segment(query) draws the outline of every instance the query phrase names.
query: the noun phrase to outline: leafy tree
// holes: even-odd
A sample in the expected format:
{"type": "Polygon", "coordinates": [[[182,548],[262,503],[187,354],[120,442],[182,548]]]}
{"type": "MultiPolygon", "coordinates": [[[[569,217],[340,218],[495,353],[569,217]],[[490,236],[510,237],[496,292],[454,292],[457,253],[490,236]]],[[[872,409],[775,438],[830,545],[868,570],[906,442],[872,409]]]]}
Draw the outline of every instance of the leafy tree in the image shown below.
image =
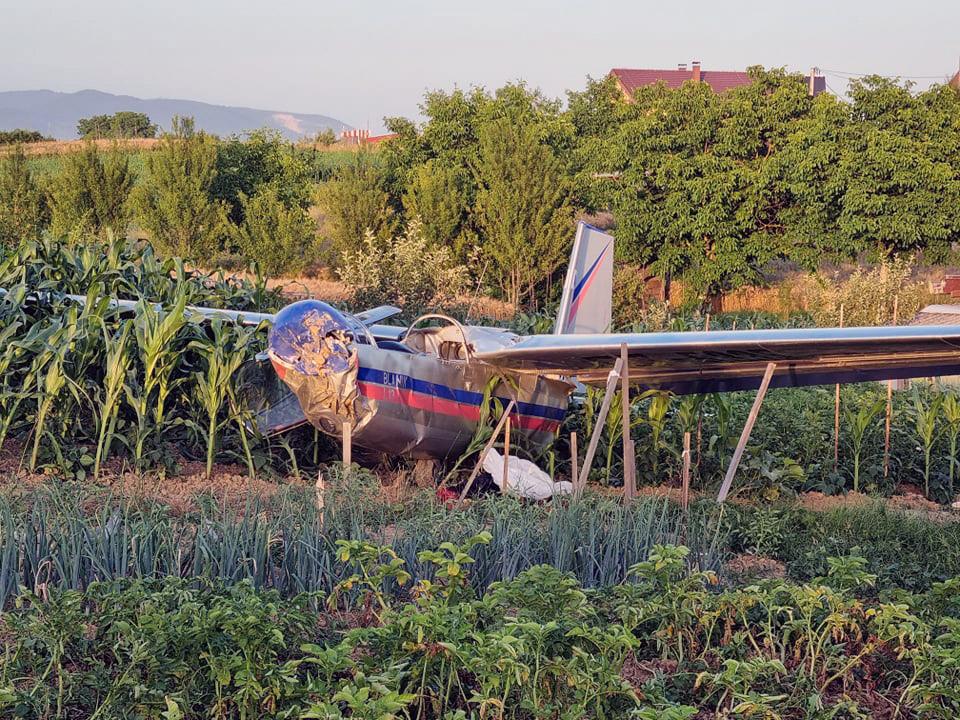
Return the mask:
{"type": "Polygon", "coordinates": [[[214,138],[202,132],[195,132],[192,120],[175,118],[172,133],[164,135],[158,147],[144,156],[145,176],[134,195],[137,222],[149,233],[154,244],[161,253],[196,259],[209,258],[219,247],[226,232],[226,210],[223,203],[211,198],[213,185],[216,178],[217,144],[214,138]]]}
{"type": "Polygon", "coordinates": [[[18,245],[22,240],[38,240],[47,222],[44,197],[30,170],[22,147],[18,145],[11,151],[0,155],[0,245],[7,246],[18,245]]]}
{"type": "Polygon", "coordinates": [[[257,262],[264,273],[275,276],[302,270],[310,260],[316,245],[316,226],[304,209],[296,205],[288,207],[279,197],[276,189],[269,185],[263,185],[253,197],[241,196],[244,220],[236,231],[238,247],[245,256],[257,262]]]}
{"type": "Polygon", "coordinates": [[[777,220],[784,194],[770,159],[787,141],[798,119],[808,110],[810,102],[802,83],[780,71],[767,73],[752,67],[755,83],[720,95],[704,83],[687,83],[675,91],[659,86],[638,90],[627,118],[586,171],[613,171],[619,174],[614,182],[604,178],[593,180],[601,201],[605,199],[617,217],[617,234],[623,259],[653,267],[662,277],[681,276],[698,296],[712,297],[739,286],[763,281],[763,270],[770,261],[789,256],[793,247],[777,220]]]}
{"type": "Polygon", "coordinates": [[[328,148],[337,142],[337,136],[333,129],[327,128],[315,134],[314,143],[324,148],[328,148]]]}
{"type": "Polygon", "coordinates": [[[265,184],[272,188],[276,197],[287,207],[307,208],[310,201],[309,171],[306,162],[278,132],[266,130],[251,132],[246,139],[232,137],[217,144],[216,176],[213,181],[211,191],[212,198],[227,204],[231,221],[239,225],[244,221],[242,197],[255,195],[265,184]]]}
{"type": "Polygon", "coordinates": [[[419,217],[422,221],[422,231],[427,240],[436,245],[446,245],[452,247],[458,255],[463,256],[466,245],[474,235],[467,226],[468,215],[471,204],[468,194],[472,188],[472,179],[466,171],[449,165],[435,158],[417,167],[411,172],[410,179],[402,200],[407,218],[419,217]]]}
{"type": "MultiPolygon", "coordinates": [[[[940,87],[913,96],[908,85],[875,76],[851,82],[849,105],[821,96],[779,159],[791,197],[791,209],[782,216],[791,234],[806,245],[815,236],[827,240],[816,249],[845,259],[865,251],[879,257],[906,252],[923,251],[927,260],[938,262],[946,260],[960,235],[960,99],[950,88],[940,87]]],[[[818,262],[822,254],[816,253],[811,264],[818,262]]]]}
{"type": "Polygon", "coordinates": [[[66,236],[80,232],[125,234],[129,219],[128,200],[136,178],[130,168],[128,157],[116,150],[103,156],[92,142],[87,142],[81,151],[66,155],[60,172],[53,180],[50,188],[51,230],[55,235],[66,236]]]}
{"type": "Polygon", "coordinates": [[[340,169],[335,178],[323,184],[318,193],[318,203],[323,215],[323,232],[332,243],[334,249],[338,254],[357,248],[369,230],[377,238],[388,236],[394,228],[395,219],[389,196],[384,188],[384,174],[375,157],[368,150],[362,149],[354,154],[350,162],[340,169]]]}
{"type": "Polygon", "coordinates": [[[19,129],[5,131],[0,131],[0,145],[26,144],[45,141],[51,139],[46,137],[41,133],[35,130],[19,129]]]}
{"type": "Polygon", "coordinates": [[[84,139],[93,139],[110,138],[119,139],[142,138],[155,138],[158,129],[157,125],[151,123],[147,114],[128,111],[121,111],[110,115],[97,115],[87,118],[80,119],[77,124],[77,134],[84,139]]]}
{"type": "Polygon", "coordinates": [[[524,301],[536,302],[535,291],[549,281],[561,264],[567,249],[572,221],[568,184],[559,161],[550,147],[540,142],[535,128],[500,119],[481,130],[479,152],[474,168],[478,189],[475,209],[478,228],[481,234],[481,248],[506,299],[517,306],[524,301]]]}

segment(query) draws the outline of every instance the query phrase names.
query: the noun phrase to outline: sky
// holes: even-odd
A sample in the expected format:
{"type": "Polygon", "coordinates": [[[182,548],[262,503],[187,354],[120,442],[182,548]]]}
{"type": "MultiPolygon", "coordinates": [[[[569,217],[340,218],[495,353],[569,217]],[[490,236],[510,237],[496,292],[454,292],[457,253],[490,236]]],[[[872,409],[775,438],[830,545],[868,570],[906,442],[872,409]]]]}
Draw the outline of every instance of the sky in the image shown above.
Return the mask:
{"type": "Polygon", "coordinates": [[[848,74],[867,73],[916,77],[920,88],[954,73],[960,62],[960,0],[897,2],[889,0],[835,0],[831,2],[661,1],[486,0],[468,3],[455,0],[161,0],[0,0],[0,90],[43,89],[73,91],[89,88],[147,98],[169,97],[282,111],[325,114],[376,133],[383,129],[383,116],[419,117],[419,104],[426,90],[497,86],[520,78],[554,98],[583,87],[587,76],[602,77],[613,67],[675,68],[678,63],[700,60],[704,70],[740,70],[755,64],[805,72],[814,66],[826,69],[828,86],[842,94],[848,74]]]}

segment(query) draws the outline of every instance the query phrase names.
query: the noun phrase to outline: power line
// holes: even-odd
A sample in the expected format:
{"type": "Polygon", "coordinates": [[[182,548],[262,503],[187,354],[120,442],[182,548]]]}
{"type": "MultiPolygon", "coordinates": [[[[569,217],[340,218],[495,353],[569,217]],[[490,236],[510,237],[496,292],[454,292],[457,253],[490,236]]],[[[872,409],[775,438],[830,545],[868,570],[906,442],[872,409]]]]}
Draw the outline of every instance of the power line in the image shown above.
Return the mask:
{"type": "Polygon", "coordinates": [[[850,78],[872,76],[878,76],[887,79],[944,79],[948,77],[950,73],[943,73],[936,75],[885,75],[877,73],[861,73],[820,68],[821,72],[845,78],[850,78]]]}

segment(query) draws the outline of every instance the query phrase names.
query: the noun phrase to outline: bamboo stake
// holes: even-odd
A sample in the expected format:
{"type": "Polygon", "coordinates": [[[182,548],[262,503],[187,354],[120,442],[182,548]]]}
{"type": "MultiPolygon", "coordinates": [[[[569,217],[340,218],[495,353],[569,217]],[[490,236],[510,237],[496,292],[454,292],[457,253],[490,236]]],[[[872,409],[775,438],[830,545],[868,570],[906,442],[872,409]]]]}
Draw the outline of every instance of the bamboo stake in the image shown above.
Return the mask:
{"type": "Polygon", "coordinates": [[[683,444],[683,464],[682,481],[681,504],[684,511],[688,510],[689,502],[690,472],[691,468],[691,454],[690,450],[691,446],[691,434],[689,431],[684,433],[683,444]]]}
{"type": "Polygon", "coordinates": [[[776,367],[776,363],[769,362],[767,366],[760,386],[728,468],[717,499],[718,504],[724,502],[730,490],[736,471],[758,415],[764,398],[776,367]]]}
{"type": "Polygon", "coordinates": [[[571,478],[575,486],[578,480],[578,457],[577,434],[574,430],[570,436],[571,473],[571,478]]]}
{"type": "Polygon", "coordinates": [[[486,456],[489,452],[507,421],[511,413],[515,406],[515,401],[511,399],[493,432],[480,454],[477,464],[468,479],[460,496],[457,501],[457,507],[461,504],[466,497],[480,470],[486,456]]]}
{"type": "Polygon", "coordinates": [[[595,425],[574,493],[579,497],[585,487],[597,447],[612,401],[616,386],[620,376],[622,360],[618,358],[613,368],[608,375],[604,398],[598,415],[595,419],[595,425]]]}
{"type": "Polygon", "coordinates": [[[636,494],[635,459],[633,442],[631,436],[629,380],[629,358],[627,345],[623,343],[620,347],[621,379],[622,438],[623,442],[623,486],[624,500],[628,503],[634,499],[636,494]]]}
{"type": "MultiPolygon", "coordinates": [[[[887,380],[887,387],[886,409],[885,424],[885,437],[883,467],[883,477],[887,478],[889,474],[890,448],[891,437],[892,407],[893,380],[887,380]]],[[[894,297],[893,316],[893,326],[898,325],[898,295],[894,297]]]]}
{"type": "MultiPolygon", "coordinates": [[[[834,461],[834,470],[838,470],[839,452],[839,435],[840,413],[840,385],[838,382],[835,387],[835,398],[834,447],[835,454],[834,461]]],[[[844,323],[844,305],[841,303],[840,310],[839,327],[843,329],[844,323]]]]}

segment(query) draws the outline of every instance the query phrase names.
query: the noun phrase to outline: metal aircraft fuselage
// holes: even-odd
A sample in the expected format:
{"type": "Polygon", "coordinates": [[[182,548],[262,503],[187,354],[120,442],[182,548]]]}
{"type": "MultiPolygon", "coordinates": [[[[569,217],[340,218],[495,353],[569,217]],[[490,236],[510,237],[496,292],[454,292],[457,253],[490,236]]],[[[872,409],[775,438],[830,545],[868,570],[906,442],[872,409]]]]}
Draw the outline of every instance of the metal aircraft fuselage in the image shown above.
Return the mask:
{"type": "MultiPolygon", "coordinates": [[[[518,336],[496,328],[465,327],[446,317],[442,326],[407,330],[399,340],[377,339],[346,315],[319,301],[303,301],[289,306],[278,314],[269,335],[268,354],[275,371],[297,399],[303,418],[323,432],[339,438],[345,422],[350,422],[353,444],[383,453],[421,458],[456,458],[472,441],[496,399],[502,408],[515,401],[511,419],[515,434],[530,447],[543,447],[553,440],[566,412],[571,383],[561,379],[502,370],[472,357],[474,350],[510,346],[518,336]]],[[[289,415],[280,424],[289,426],[289,415]]]]}

